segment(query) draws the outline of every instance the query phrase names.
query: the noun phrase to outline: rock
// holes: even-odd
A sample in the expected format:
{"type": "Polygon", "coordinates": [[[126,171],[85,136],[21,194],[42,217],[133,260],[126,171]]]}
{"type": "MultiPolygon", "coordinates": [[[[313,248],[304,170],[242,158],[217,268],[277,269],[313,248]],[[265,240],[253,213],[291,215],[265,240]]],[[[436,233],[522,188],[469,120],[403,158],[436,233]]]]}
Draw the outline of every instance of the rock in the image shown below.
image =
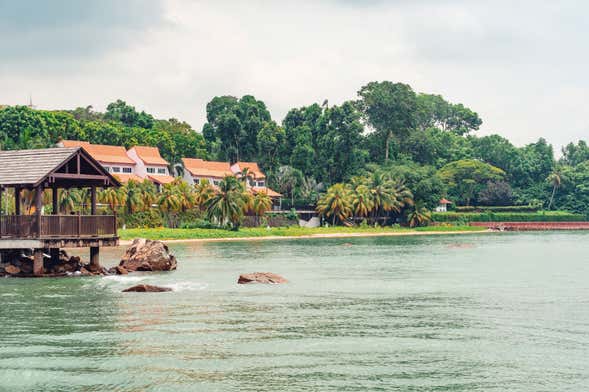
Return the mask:
{"type": "Polygon", "coordinates": [[[31,262],[23,262],[20,268],[23,273],[27,274],[31,274],[33,271],[33,263],[31,262]]]}
{"type": "Polygon", "coordinates": [[[256,273],[244,274],[240,275],[237,283],[240,284],[258,283],[271,284],[288,283],[288,280],[279,275],[273,273],[265,272],[254,272],[256,273]]]}
{"type": "Polygon", "coordinates": [[[132,244],[127,250],[120,263],[119,266],[123,267],[128,271],[167,271],[176,269],[177,262],[175,258],[169,251],[168,247],[162,242],[143,239],[135,239],[132,244]]]}
{"type": "Polygon", "coordinates": [[[170,288],[151,285],[145,284],[138,284],[140,285],[133,286],[122,291],[125,292],[165,292],[172,291],[172,289],[170,288]]]}
{"type": "Polygon", "coordinates": [[[86,268],[82,267],[79,271],[79,273],[83,276],[88,276],[92,275],[92,272],[88,271],[86,268]]]}
{"type": "Polygon", "coordinates": [[[16,275],[20,273],[21,271],[22,270],[18,267],[13,265],[8,265],[4,268],[5,272],[6,273],[12,275],[16,275]]]}
{"type": "Polygon", "coordinates": [[[115,269],[116,274],[123,275],[129,274],[128,273],[128,272],[124,267],[120,266],[116,266],[115,269]]]}

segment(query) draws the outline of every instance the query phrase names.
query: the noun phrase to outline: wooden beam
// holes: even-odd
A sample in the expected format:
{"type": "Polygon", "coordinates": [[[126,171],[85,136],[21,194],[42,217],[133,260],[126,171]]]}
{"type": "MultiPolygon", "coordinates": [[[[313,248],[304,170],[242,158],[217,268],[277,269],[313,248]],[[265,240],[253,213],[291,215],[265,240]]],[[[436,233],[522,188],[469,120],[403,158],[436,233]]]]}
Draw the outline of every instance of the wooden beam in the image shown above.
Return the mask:
{"type": "Polygon", "coordinates": [[[67,173],[53,173],[50,177],[62,179],[72,179],[89,180],[93,180],[110,181],[109,177],[104,175],[98,175],[67,173]]]}
{"type": "Polygon", "coordinates": [[[15,205],[15,215],[19,215],[21,214],[20,195],[21,191],[20,187],[16,186],[15,187],[14,191],[15,205]]]}
{"type": "Polygon", "coordinates": [[[34,251],[33,270],[33,274],[36,276],[42,276],[44,272],[43,259],[43,249],[35,249],[34,251]]]}
{"type": "Polygon", "coordinates": [[[58,200],[59,196],[58,192],[58,188],[56,184],[52,184],[52,214],[54,215],[58,215],[59,213],[59,205],[58,200]]]}
{"type": "Polygon", "coordinates": [[[91,215],[96,215],[96,192],[96,188],[97,187],[93,186],[91,188],[91,215]]]}
{"type": "Polygon", "coordinates": [[[44,187],[40,186],[36,188],[35,199],[36,214],[37,220],[37,232],[39,237],[41,237],[41,232],[42,228],[41,221],[42,209],[43,205],[42,200],[43,192],[43,188],[44,187]]]}
{"type": "Polygon", "coordinates": [[[96,272],[100,270],[101,269],[99,259],[99,247],[95,246],[97,247],[90,247],[90,269],[92,272],[96,272]]]}

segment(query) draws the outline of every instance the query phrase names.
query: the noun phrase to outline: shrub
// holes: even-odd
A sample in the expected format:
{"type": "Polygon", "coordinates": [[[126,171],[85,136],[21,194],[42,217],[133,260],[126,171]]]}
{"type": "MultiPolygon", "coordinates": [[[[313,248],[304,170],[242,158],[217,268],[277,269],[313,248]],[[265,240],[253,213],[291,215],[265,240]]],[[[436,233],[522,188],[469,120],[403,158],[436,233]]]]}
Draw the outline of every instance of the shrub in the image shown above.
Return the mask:
{"type": "Polygon", "coordinates": [[[163,219],[162,215],[157,209],[151,209],[147,211],[136,212],[131,214],[124,214],[118,216],[118,223],[121,228],[124,224],[126,228],[154,228],[163,226],[163,219]]]}
{"type": "Polygon", "coordinates": [[[501,212],[469,213],[452,212],[442,213],[432,213],[432,219],[436,222],[450,222],[454,223],[477,222],[515,222],[519,221],[524,222],[553,222],[576,221],[585,221],[586,217],[581,214],[577,214],[559,211],[553,211],[547,212],[543,211],[541,212],[533,213],[501,212]]]}
{"type": "Polygon", "coordinates": [[[537,205],[524,205],[520,206],[476,206],[478,207],[470,206],[459,206],[455,207],[455,212],[536,212],[542,207],[537,205]]]}

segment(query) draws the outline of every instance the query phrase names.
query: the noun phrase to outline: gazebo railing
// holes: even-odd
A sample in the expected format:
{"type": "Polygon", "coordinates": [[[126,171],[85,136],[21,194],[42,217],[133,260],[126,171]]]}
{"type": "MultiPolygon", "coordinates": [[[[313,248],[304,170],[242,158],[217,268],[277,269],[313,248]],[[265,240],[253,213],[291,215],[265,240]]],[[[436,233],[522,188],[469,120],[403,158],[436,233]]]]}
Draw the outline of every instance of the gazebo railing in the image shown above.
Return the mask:
{"type": "Polygon", "coordinates": [[[22,239],[49,238],[76,238],[99,237],[117,237],[116,217],[111,215],[42,215],[39,217],[36,215],[5,215],[0,217],[0,238],[18,238],[22,239]]]}

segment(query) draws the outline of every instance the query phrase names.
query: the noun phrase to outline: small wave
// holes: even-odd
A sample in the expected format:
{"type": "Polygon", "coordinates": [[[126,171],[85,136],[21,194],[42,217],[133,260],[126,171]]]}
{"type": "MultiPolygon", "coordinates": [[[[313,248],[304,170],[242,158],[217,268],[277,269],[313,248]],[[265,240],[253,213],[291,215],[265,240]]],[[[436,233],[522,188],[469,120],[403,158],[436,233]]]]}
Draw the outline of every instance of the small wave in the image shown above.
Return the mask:
{"type": "Polygon", "coordinates": [[[138,282],[144,280],[148,280],[148,278],[144,276],[135,276],[115,275],[111,275],[109,276],[104,276],[103,279],[104,280],[123,283],[136,282],[138,282]]]}
{"type": "Polygon", "coordinates": [[[208,284],[196,282],[190,282],[186,281],[188,282],[178,282],[170,284],[164,284],[161,286],[172,288],[173,291],[200,291],[205,290],[208,286],[208,284]]]}

